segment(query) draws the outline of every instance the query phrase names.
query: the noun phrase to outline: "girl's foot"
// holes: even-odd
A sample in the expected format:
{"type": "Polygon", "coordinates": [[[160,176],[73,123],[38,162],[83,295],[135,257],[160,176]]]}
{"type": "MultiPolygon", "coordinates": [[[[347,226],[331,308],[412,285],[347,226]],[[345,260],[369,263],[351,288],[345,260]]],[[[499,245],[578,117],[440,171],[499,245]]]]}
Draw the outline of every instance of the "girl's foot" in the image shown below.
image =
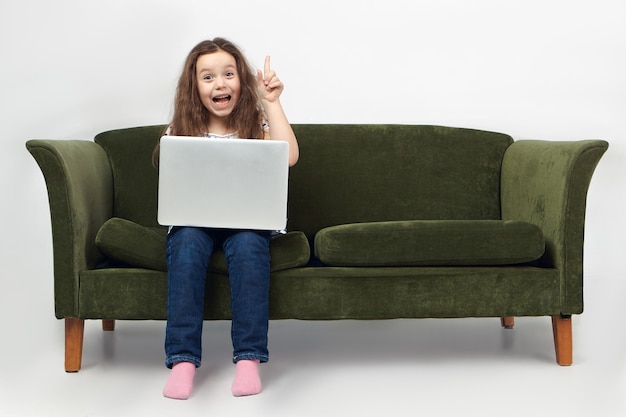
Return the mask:
{"type": "Polygon", "coordinates": [[[259,368],[260,360],[241,360],[236,363],[236,374],[231,389],[232,393],[235,397],[254,395],[260,393],[262,388],[259,372],[259,368]]]}
{"type": "Polygon", "coordinates": [[[193,380],[195,375],[196,367],[193,363],[187,362],[180,362],[173,365],[171,372],[165,387],[163,390],[163,396],[174,399],[185,400],[189,398],[193,389],[193,380]]]}

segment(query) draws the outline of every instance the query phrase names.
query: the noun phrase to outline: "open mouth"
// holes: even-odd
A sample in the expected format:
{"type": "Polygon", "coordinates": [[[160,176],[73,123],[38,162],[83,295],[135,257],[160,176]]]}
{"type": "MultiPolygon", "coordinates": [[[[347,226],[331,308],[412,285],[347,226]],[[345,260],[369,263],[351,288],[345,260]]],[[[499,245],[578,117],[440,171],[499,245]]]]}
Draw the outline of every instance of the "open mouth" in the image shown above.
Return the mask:
{"type": "Polygon", "coordinates": [[[231,101],[231,96],[229,95],[220,95],[222,96],[217,96],[212,99],[214,103],[222,105],[229,103],[230,99],[231,101]]]}

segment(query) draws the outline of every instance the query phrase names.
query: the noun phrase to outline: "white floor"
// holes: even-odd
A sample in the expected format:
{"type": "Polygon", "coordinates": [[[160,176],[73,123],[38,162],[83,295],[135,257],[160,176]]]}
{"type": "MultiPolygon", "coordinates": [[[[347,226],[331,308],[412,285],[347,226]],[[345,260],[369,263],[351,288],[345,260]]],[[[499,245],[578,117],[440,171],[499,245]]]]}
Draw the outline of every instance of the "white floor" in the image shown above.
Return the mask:
{"type": "Polygon", "coordinates": [[[229,392],[234,369],[230,361],[229,322],[207,322],[205,326],[205,359],[198,372],[193,397],[186,401],[165,400],[160,393],[169,372],[163,365],[164,322],[119,322],[115,332],[102,333],[99,322],[87,322],[82,370],[76,374],[66,374],[63,369],[63,323],[52,318],[51,288],[16,283],[3,292],[4,306],[13,302],[12,311],[7,311],[0,354],[4,359],[1,373],[0,416],[230,416],[449,416],[626,416],[626,338],[623,324],[617,315],[626,287],[617,277],[613,281],[604,274],[587,272],[586,312],[574,318],[574,366],[562,368],[555,363],[549,318],[518,318],[514,330],[501,330],[498,319],[470,319],[316,322],[272,321],[270,325],[271,361],[262,367],[263,391],[258,397],[234,398],[229,392]],[[19,305],[28,315],[19,316],[19,305]]]}

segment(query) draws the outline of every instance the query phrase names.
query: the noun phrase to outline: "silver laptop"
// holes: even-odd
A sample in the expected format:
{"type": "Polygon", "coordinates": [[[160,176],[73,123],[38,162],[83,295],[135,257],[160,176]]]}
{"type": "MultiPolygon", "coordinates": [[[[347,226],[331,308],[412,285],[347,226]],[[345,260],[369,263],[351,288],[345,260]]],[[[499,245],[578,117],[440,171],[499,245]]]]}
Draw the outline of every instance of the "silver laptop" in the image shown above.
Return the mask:
{"type": "Polygon", "coordinates": [[[239,139],[219,139],[198,137],[162,136],[160,144],[158,207],[158,222],[163,225],[266,230],[281,230],[285,228],[287,220],[288,168],[288,143],[283,141],[239,139]]]}

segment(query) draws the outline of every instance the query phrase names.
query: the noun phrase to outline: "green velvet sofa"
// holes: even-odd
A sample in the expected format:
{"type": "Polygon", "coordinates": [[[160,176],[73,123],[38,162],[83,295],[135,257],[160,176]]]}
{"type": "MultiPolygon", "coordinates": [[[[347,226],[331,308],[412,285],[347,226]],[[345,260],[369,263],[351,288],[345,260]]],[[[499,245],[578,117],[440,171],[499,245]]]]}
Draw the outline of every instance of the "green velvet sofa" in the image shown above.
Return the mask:
{"type": "MultiPolygon", "coordinates": [[[[557,364],[572,364],[572,316],[583,312],[583,243],[587,192],[594,169],[609,145],[602,140],[564,141],[513,140],[510,136],[493,132],[440,126],[293,124],[300,146],[300,160],[289,172],[288,233],[271,241],[272,268],[270,298],[270,318],[305,320],[498,317],[504,327],[512,327],[516,316],[546,316],[552,319],[557,364]]],[[[105,330],[113,330],[116,320],[166,320],[167,279],[164,256],[166,229],[157,223],[157,172],[151,163],[151,153],[165,126],[147,126],[103,132],[93,140],[29,140],[26,146],[43,171],[49,198],[53,242],[55,317],[65,320],[65,370],[77,372],[81,366],[84,319],[101,319],[105,330]]],[[[205,312],[206,320],[228,320],[231,314],[227,272],[222,253],[216,253],[210,263],[205,312]]]]}

